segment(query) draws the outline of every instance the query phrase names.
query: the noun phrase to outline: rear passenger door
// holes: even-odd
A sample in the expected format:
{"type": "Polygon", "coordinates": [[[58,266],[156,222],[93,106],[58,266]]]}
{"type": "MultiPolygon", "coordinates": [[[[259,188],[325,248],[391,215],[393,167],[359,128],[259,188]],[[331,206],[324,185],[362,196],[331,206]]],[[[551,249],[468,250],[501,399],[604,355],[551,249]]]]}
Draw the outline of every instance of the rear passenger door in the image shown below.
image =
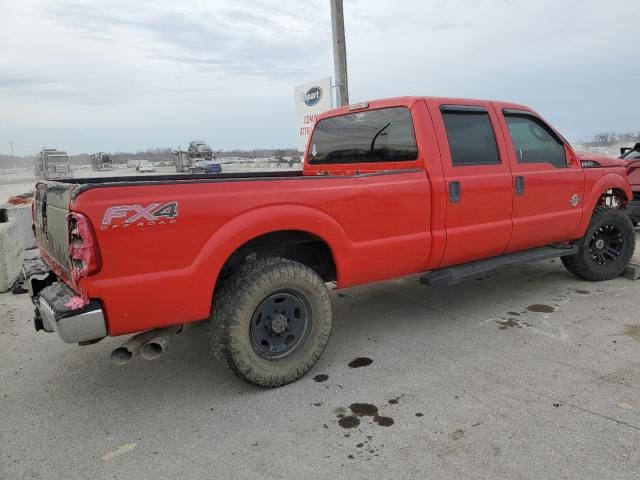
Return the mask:
{"type": "Polygon", "coordinates": [[[501,135],[497,117],[490,103],[470,101],[470,105],[451,105],[434,100],[428,102],[430,112],[437,133],[448,198],[446,214],[446,248],[440,267],[501,255],[506,249],[512,233],[512,213],[513,195],[512,176],[506,154],[506,146],[501,135]]]}
{"type": "Polygon", "coordinates": [[[584,173],[576,158],[571,158],[571,150],[566,147],[563,139],[541,119],[531,112],[517,110],[503,109],[501,113],[514,179],[514,189],[513,234],[507,251],[516,251],[574,239],[583,214],[584,187],[584,173]]]}

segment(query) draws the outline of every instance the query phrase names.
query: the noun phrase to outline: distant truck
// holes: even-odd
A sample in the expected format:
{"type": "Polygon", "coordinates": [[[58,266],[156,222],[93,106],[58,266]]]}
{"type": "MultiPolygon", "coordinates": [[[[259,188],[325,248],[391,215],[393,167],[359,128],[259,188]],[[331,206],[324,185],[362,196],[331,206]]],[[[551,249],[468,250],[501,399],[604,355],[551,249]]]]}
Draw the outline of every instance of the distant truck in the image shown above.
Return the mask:
{"type": "Polygon", "coordinates": [[[182,150],[173,150],[172,153],[172,162],[175,166],[177,173],[189,173],[191,166],[195,165],[196,159],[191,159],[188,151],[182,150]]]}
{"type": "Polygon", "coordinates": [[[176,168],[176,173],[194,173],[194,167],[196,171],[200,170],[196,167],[196,163],[203,161],[212,162],[215,160],[215,156],[210,146],[201,140],[194,140],[189,143],[188,151],[178,149],[172,152],[172,161],[176,168]]]}
{"type": "Polygon", "coordinates": [[[91,155],[92,167],[94,171],[107,171],[113,169],[113,164],[110,156],[106,153],[102,152],[99,152],[91,155]]]}
{"type": "Polygon", "coordinates": [[[208,144],[201,140],[195,140],[190,142],[188,149],[190,156],[199,158],[200,159],[208,161],[212,161],[216,159],[211,148],[208,144]]]}
{"type": "Polygon", "coordinates": [[[34,163],[34,175],[38,178],[47,180],[58,179],[73,178],[73,172],[72,172],[67,152],[55,149],[50,149],[44,148],[35,156],[34,163]]]}

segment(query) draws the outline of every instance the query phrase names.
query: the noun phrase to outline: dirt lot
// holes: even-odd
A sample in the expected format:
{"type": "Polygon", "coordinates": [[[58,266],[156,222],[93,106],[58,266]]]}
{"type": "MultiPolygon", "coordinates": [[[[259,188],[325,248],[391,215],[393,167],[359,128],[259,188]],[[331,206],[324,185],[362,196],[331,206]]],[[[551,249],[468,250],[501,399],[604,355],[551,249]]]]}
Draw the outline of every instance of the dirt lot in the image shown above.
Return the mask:
{"type": "Polygon", "coordinates": [[[575,280],[556,260],[519,268],[507,268],[452,288],[430,288],[419,285],[416,277],[334,292],[335,330],[325,355],[308,375],[295,383],[277,390],[261,390],[242,383],[213,358],[207,347],[205,324],[194,325],[175,338],[168,353],[153,363],[137,359],[123,368],[110,365],[109,352],[124,340],[111,338],[89,347],[62,344],[53,334],[36,333],[31,325],[32,308],[26,295],[0,294],[0,479],[28,478],[243,479],[265,478],[318,479],[425,478],[640,479],[640,283],[621,278],[600,284],[575,280]],[[344,429],[338,417],[353,410],[361,412],[360,425],[344,429]],[[371,359],[359,368],[349,366],[356,357],[371,359]],[[387,420],[375,424],[370,414],[376,411],[387,420]]]}

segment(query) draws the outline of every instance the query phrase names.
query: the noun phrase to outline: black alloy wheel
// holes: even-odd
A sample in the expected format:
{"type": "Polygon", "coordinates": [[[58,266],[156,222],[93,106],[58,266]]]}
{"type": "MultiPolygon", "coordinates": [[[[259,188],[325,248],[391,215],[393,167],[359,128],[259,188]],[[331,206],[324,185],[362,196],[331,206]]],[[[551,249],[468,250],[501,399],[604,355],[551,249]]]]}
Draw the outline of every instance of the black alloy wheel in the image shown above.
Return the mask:
{"type": "Polygon", "coordinates": [[[589,244],[589,252],[593,261],[600,265],[610,264],[620,256],[624,249],[624,236],[621,230],[615,225],[602,225],[594,233],[589,244]]]}

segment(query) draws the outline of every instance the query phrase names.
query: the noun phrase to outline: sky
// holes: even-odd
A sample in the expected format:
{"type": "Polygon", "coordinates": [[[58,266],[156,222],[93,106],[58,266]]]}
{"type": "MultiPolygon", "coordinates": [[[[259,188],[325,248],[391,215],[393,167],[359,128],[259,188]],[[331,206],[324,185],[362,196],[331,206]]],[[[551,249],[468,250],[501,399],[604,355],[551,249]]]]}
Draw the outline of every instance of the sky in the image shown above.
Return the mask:
{"type": "MultiPolygon", "coordinates": [[[[137,151],[149,148],[186,146],[191,139],[204,139],[215,149],[296,147],[293,87],[309,81],[334,75],[329,0],[184,0],[178,1],[0,0],[0,153],[10,153],[10,141],[19,155],[31,155],[43,146],[61,148],[73,154],[101,151],[137,151]]],[[[639,1],[627,0],[344,0],[350,99],[352,103],[385,97],[411,95],[466,97],[512,101],[533,107],[573,142],[603,131],[640,131],[639,1]]]]}

